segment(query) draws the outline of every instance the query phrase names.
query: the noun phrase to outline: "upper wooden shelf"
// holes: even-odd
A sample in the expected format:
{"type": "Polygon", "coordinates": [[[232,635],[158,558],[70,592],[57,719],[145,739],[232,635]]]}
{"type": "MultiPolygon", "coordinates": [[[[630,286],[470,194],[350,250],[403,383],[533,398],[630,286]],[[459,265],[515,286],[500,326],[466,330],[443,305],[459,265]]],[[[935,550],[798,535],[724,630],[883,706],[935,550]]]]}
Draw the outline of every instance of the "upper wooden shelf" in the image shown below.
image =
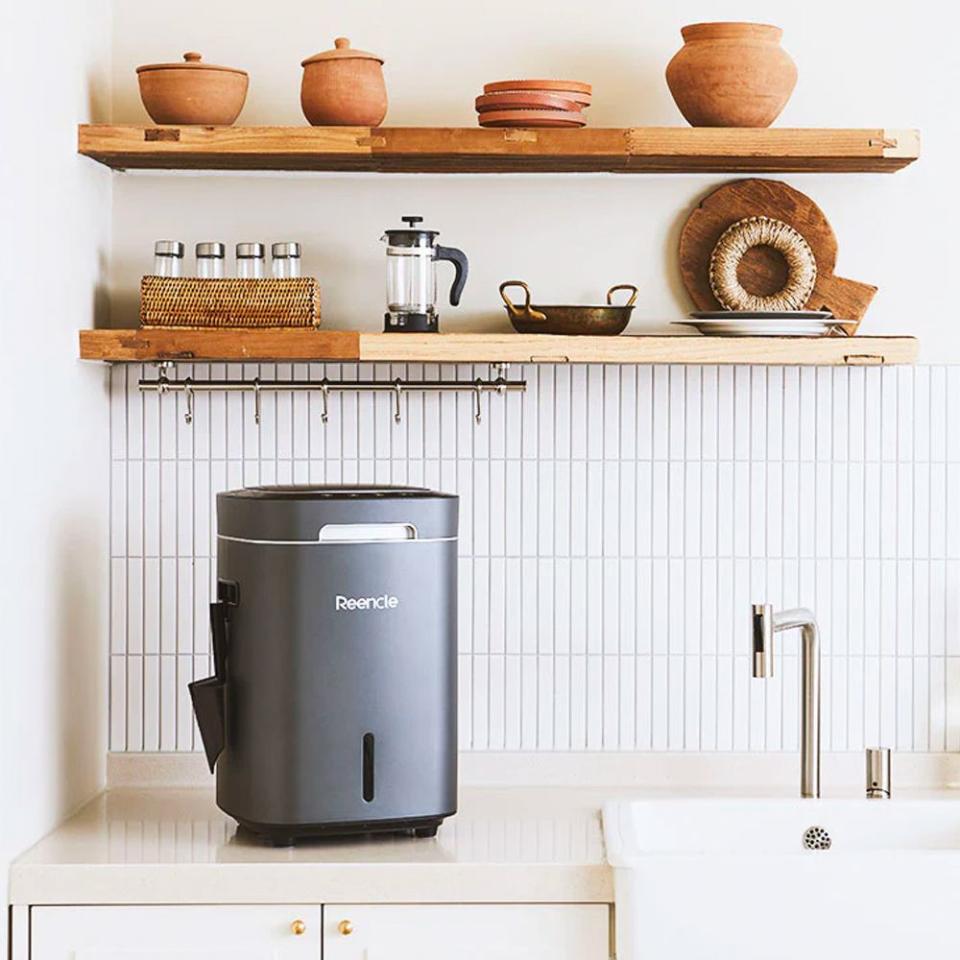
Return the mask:
{"type": "Polygon", "coordinates": [[[767,129],[660,127],[557,129],[508,129],[408,127],[226,127],[107,125],[80,125],[78,132],[78,151],[116,169],[367,171],[423,173],[528,172],[746,172],[894,172],[919,157],[919,134],[916,130],[854,129],[767,129]]]}
{"type": "Polygon", "coordinates": [[[915,362],[919,343],[914,337],[872,337],[868,336],[816,338],[765,337],[643,336],[622,335],[618,337],[522,335],[514,333],[492,334],[382,334],[340,331],[282,329],[264,330],[236,329],[134,329],[126,330],[84,330],[80,332],[80,358],[112,362],[202,361],[292,362],[315,361],[462,363],[500,362],[521,363],[558,363],[569,362],[630,364],[673,363],[700,364],[829,365],[902,364],[915,362]]]}

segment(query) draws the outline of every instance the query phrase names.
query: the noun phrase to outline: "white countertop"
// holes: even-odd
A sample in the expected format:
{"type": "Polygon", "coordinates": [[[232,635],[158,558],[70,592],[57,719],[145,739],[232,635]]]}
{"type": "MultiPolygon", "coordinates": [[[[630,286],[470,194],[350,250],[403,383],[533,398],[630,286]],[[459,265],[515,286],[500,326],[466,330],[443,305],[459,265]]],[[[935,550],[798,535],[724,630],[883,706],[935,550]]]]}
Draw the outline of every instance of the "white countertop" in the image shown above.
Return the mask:
{"type": "Polygon", "coordinates": [[[443,824],[434,840],[391,837],[317,841],[276,849],[238,835],[236,823],[215,806],[212,789],[115,789],[102,794],[18,859],[10,869],[9,897],[12,904],[390,902],[613,902],[612,874],[605,861],[599,809],[611,789],[545,788],[462,788],[458,814],[443,824]]]}
{"type": "MultiPolygon", "coordinates": [[[[605,858],[600,811],[604,801],[618,797],[796,796],[796,786],[715,786],[729,779],[729,764],[711,786],[672,783],[577,787],[561,785],[461,787],[458,814],[444,822],[435,839],[415,839],[397,836],[315,841],[278,849],[237,834],[237,824],[216,807],[211,787],[122,787],[104,792],[14,862],[10,870],[9,897],[12,904],[346,903],[541,902],[613,903],[613,873],[605,858]]],[[[896,789],[896,796],[958,797],[958,791],[941,787],[896,789]]],[[[862,796],[862,785],[828,791],[835,796],[862,796]]]]}

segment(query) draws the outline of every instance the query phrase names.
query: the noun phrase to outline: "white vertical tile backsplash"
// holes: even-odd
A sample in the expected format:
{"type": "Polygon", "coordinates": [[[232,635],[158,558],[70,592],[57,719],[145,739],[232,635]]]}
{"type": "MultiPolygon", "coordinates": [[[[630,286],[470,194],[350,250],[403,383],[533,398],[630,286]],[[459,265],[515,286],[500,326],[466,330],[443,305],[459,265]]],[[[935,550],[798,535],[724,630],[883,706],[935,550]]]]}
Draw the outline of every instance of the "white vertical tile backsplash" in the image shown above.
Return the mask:
{"type": "MultiPolygon", "coordinates": [[[[197,394],[193,426],[184,424],[184,398],[139,393],[136,381],[148,368],[114,366],[111,393],[111,496],[110,741],[112,750],[198,750],[186,683],[210,669],[206,608],[215,580],[217,491],[256,482],[379,482],[437,486],[461,494],[459,621],[460,735],[463,748],[477,750],[796,750],[798,739],[798,657],[789,639],[776,680],[753,683],[748,670],[749,603],[756,600],[814,608],[823,634],[824,745],[852,751],[881,742],[902,751],[960,749],[960,434],[960,367],[849,368],[543,365],[516,369],[529,381],[526,395],[484,396],[482,423],[475,425],[470,395],[407,394],[395,424],[390,396],[349,393],[332,395],[325,425],[317,395],[265,393],[258,427],[250,395],[197,394]]],[[[193,378],[476,378],[486,367],[425,365],[184,364],[175,373],[193,378]]]]}

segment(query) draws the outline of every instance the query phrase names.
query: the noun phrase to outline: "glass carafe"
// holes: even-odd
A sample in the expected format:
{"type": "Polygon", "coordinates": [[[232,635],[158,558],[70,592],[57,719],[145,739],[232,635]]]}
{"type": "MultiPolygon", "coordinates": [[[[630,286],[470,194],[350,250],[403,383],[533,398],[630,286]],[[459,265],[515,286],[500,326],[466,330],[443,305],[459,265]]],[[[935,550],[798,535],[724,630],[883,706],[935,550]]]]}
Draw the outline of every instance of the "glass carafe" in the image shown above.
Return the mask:
{"type": "Polygon", "coordinates": [[[438,328],[436,261],[446,260],[453,263],[456,271],[450,294],[450,305],[458,305],[466,279],[468,267],[466,256],[458,249],[444,247],[436,243],[437,232],[420,228],[421,217],[410,216],[401,218],[408,226],[402,229],[387,230],[382,238],[387,242],[387,311],[385,315],[385,332],[436,332],[438,328]]]}

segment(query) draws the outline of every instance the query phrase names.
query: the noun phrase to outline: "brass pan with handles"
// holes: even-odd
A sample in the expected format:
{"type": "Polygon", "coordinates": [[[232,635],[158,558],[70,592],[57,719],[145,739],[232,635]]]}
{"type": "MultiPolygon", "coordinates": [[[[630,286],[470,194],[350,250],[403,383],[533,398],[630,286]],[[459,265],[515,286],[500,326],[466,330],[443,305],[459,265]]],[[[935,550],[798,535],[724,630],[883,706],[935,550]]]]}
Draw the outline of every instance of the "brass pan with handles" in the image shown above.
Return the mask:
{"type": "Polygon", "coordinates": [[[509,318],[515,330],[520,333],[567,335],[618,335],[627,327],[638,293],[638,288],[632,284],[617,284],[608,289],[606,296],[606,304],[601,306],[577,305],[550,305],[532,304],[529,286],[521,280],[507,280],[498,287],[509,318]],[[511,287],[520,287],[524,292],[525,298],[521,307],[515,304],[505,291],[511,287]],[[612,295],[619,290],[631,290],[630,296],[625,304],[617,305],[612,303],[612,295]]]}

